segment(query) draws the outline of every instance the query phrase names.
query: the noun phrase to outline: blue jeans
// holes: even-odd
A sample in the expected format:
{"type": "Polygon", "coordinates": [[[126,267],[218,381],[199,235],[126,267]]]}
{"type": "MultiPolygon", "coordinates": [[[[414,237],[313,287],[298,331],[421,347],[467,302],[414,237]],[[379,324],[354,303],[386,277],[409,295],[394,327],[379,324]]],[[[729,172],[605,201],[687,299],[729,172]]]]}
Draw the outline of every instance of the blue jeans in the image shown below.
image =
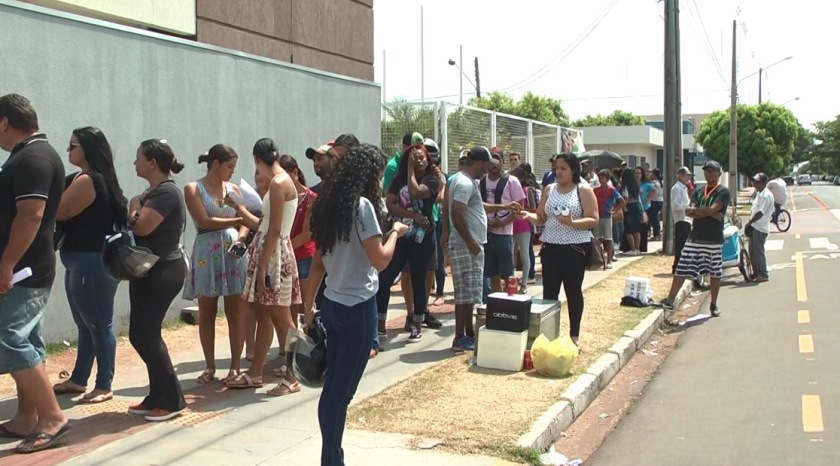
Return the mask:
{"type": "Polygon", "coordinates": [[[27,288],[19,285],[14,287],[5,294],[0,296],[0,374],[7,374],[21,371],[35,367],[45,362],[45,346],[41,333],[42,316],[50,294],[50,288],[27,288]]]}
{"type": "Polygon", "coordinates": [[[380,347],[380,339],[378,329],[378,321],[379,323],[378,311],[374,316],[372,320],[373,336],[373,343],[372,348],[378,350],[380,347]]]}
{"type": "Polygon", "coordinates": [[[327,335],[327,373],[318,407],[318,414],[322,440],[321,466],[344,466],[344,453],[341,446],[346,422],[347,409],[356,391],[368,361],[373,327],[369,324],[378,317],[375,297],[351,307],[332,301],[325,297],[321,311],[321,316],[327,335]]]}
{"type": "Polygon", "coordinates": [[[529,256],[531,267],[529,272],[528,279],[535,279],[535,254],[534,250],[535,238],[535,234],[533,229],[530,236],[530,241],[529,256]]]}
{"type": "Polygon", "coordinates": [[[437,257],[437,263],[435,271],[435,297],[444,297],[444,289],[446,276],[444,252],[441,245],[442,233],[442,222],[436,222],[436,233],[435,240],[437,257]]]}
{"type": "Polygon", "coordinates": [[[73,252],[61,251],[61,260],[65,268],[65,288],[71,313],[78,330],[78,346],[77,357],[70,381],[77,385],[86,386],[91,373],[94,360],[97,364],[96,389],[110,391],[115,369],[116,338],[113,326],[114,306],[114,299],[119,282],[108,274],[101,263],[101,252],[73,252]]]}

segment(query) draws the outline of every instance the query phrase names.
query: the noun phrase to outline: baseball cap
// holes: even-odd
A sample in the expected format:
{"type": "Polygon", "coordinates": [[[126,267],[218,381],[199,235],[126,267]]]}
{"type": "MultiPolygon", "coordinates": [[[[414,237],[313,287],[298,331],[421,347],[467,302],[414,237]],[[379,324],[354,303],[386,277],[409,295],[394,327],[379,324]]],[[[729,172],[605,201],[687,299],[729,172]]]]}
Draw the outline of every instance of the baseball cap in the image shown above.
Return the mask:
{"type": "Polygon", "coordinates": [[[469,150],[467,154],[467,158],[469,161],[486,162],[491,161],[490,152],[486,147],[480,146],[476,146],[469,150]]]}
{"type": "Polygon", "coordinates": [[[766,183],[769,179],[767,175],[761,172],[757,173],[752,179],[755,181],[757,181],[766,183]]]}
{"type": "Polygon", "coordinates": [[[677,175],[687,175],[691,173],[689,169],[686,167],[682,167],[677,170],[677,175]]]}
{"type": "Polygon", "coordinates": [[[708,160],[703,166],[703,170],[711,170],[719,172],[721,172],[721,166],[718,162],[713,160],[708,160]]]}
{"type": "Polygon", "coordinates": [[[501,154],[494,152],[491,151],[489,161],[491,163],[494,165],[499,165],[501,164],[503,160],[503,156],[501,154]]]}
{"type": "Polygon", "coordinates": [[[499,147],[495,146],[490,149],[491,154],[496,155],[498,155],[503,162],[505,155],[505,154],[503,150],[499,147]]]}
{"type": "Polygon", "coordinates": [[[315,158],[316,155],[328,155],[328,151],[334,145],[334,141],[330,141],[316,148],[308,148],[305,154],[307,158],[311,160],[315,158]]]}

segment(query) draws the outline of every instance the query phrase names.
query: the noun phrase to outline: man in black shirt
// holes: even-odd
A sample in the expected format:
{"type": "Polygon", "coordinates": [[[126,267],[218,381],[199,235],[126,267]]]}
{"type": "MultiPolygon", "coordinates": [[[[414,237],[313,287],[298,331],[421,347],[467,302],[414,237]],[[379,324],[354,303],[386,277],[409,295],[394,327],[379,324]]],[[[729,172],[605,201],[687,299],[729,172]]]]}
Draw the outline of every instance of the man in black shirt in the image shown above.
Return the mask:
{"type": "Polygon", "coordinates": [[[713,317],[720,316],[720,310],[717,304],[721,279],[723,274],[722,251],[724,240],[723,230],[725,215],[731,200],[730,190],[720,185],[721,167],[717,161],[707,161],[702,168],[707,183],[704,189],[696,189],[691,204],[685,211],[687,216],[693,219],[693,225],[690,236],[683,249],[677,265],[668,300],[662,304],[666,310],[673,310],[673,303],[680,288],[686,279],[698,279],[709,274],[711,278],[711,297],[710,310],[713,317]]]}
{"type": "Polygon", "coordinates": [[[59,407],[44,366],[45,349],[41,334],[41,321],[55,276],[55,259],[53,238],[56,216],[64,187],[64,168],[61,159],[38,128],[37,114],[27,99],[17,94],[0,96],[0,148],[11,153],[0,169],[0,275],[0,374],[10,373],[16,383],[18,398],[18,413],[8,422],[0,426],[0,437],[25,439],[15,450],[19,453],[30,453],[48,448],[67,432],[67,419],[59,407]]]}

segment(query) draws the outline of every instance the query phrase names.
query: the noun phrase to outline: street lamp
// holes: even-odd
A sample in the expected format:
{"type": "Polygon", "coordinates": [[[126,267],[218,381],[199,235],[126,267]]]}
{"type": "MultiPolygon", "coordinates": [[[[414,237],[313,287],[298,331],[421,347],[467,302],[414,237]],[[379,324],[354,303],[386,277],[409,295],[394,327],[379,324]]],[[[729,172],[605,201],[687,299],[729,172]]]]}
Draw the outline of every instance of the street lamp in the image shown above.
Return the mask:
{"type": "Polygon", "coordinates": [[[447,61],[450,66],[454,66],[458,69],[460,73],[459,94],[459,104],[463,106],[463,79],[466,78],[477,92],[478,91],[477,87],[464,72],[462,68],[463,60],[463,45],[459,46],[460,52],[460,64],[456,63],[452,58],[447,61]]]}
{"type": "MultiPolygon", "coordinates": [[[[758,103],[761,104],[762,102],[762,85],[763,71],[764,71],[776,65],[789,60],[793,58],[793,56],[789,56],[785,58],[774,63],[770,65],[765,68],[760,68],[758,72],[759,76],[759,92],[758,103]]],[[[755,72],[751,75],[747,76],[748,77],[755,75],[755,72]]]]}
{"type": "Polygon", "coordinates": [[[786,106],[785,105],[794,101],[799,101],[800,99],[800,97],[796,97],[796,98],[791,99],[779,105],[784,106],[786,106]]]}

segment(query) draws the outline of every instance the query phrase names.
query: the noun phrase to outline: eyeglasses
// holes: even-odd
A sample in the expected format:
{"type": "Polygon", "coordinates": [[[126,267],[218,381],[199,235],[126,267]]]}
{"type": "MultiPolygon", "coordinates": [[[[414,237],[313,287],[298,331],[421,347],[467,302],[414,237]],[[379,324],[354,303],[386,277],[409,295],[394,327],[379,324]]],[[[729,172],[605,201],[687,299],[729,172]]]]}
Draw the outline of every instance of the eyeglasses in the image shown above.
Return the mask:
{"type": "Polygon", "coordinates": [[[80,144],[71,142],[68,147],[67,150],[67,152],[69,152],[73,150],[74,148],[79,147],[80,147],[80,144]]]}

